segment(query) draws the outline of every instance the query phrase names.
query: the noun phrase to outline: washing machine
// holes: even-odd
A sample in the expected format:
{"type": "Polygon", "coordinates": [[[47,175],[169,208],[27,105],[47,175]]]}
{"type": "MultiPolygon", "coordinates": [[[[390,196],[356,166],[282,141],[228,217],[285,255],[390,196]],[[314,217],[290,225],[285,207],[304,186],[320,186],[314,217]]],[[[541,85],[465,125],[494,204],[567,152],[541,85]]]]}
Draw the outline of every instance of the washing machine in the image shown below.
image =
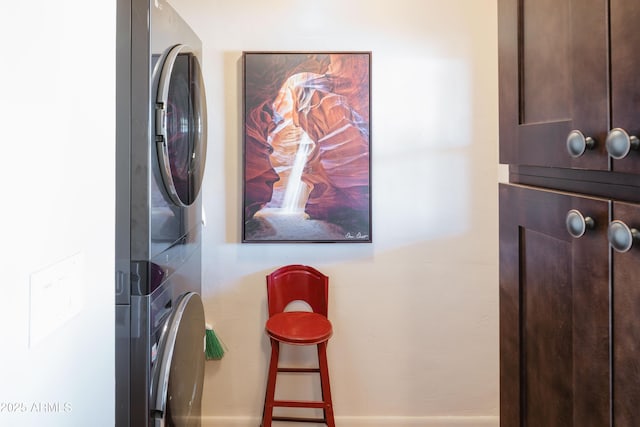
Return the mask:
{"type": "Polygon", "coordinates": [[[166,0],[118,0],[117,12],[116,211],[116,425],[136,427],[153,426],[199,426],[204,372],[205,328],[201,289],[202,198],[201,187],[206,155],[206,100],[201,69],[203,44],[195,33],[166,0]]]}

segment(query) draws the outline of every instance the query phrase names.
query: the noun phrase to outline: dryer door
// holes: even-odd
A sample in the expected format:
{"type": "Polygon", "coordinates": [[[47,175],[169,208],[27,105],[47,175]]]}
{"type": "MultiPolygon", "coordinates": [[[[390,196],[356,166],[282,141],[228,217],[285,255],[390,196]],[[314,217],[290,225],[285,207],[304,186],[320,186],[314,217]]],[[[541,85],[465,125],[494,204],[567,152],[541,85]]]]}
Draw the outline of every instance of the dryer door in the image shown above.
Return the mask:
{"type": "Polygon", "coordinates": [[[183,295],[175,308],[166,325],[162,337],[158,357],[153,369],[153,375],[150,404],[151,415],[154,427],[200,427],[201,405],[204,376],[205,350],[205,325],[203,304],[200,296],[196,293],[191,292],[183,295]]]}
{"type": "Polygon", "coordinates": [[[173,202],[180,206],[188,206],[194,202],[200,191],[205,166],[206,148],[206,99],[200,65],[194,50],[186,45],[177,45],[170,50],[164,59],[160,76],[156,102],[156,141],[159,163],[163,180],[167,193],[173,202]]]}

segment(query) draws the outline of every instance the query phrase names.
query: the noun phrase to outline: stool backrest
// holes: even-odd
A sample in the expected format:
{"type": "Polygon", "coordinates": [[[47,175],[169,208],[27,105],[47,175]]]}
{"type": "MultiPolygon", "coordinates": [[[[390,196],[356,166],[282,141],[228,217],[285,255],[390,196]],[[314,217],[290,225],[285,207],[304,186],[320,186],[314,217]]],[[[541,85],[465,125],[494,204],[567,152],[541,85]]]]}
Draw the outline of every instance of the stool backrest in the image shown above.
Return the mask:
{"type": "Polygon", "coordinates": [[[312,267],[303,265],[288,265],[279,268],[266,276],[267,282],[267,295],[268,299],[269,317],[284,311],[288,304],[294,301],[302,301],[307,303],[315,313],[327,316],[328,296],[328,277],[312,267]]]}

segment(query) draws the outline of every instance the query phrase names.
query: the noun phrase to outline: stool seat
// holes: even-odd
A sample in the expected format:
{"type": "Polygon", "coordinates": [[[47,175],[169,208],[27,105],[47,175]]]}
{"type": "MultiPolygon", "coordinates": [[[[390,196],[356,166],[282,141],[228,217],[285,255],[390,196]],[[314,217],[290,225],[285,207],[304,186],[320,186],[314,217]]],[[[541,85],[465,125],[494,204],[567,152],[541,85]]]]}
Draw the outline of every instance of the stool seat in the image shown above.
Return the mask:
{"type": "Polygon", "coordinates": [[[281,342],[296,345],[311,345],[320,343],[328,340],[332,334],[332,324],[326,317],[317,313],[301,311],[292,311],[288,312],[282,312],[274,315],[267,320],[265,329],[269,336],[281,342]]]}

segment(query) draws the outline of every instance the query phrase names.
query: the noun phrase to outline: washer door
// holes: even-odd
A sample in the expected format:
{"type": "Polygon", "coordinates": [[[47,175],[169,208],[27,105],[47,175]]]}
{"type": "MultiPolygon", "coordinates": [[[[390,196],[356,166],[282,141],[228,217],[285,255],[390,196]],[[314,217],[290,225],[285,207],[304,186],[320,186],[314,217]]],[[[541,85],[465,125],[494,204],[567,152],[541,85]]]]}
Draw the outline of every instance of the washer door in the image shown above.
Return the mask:
{"type": "Polygon", "coordinates": [[[205,325],[203,304],[200,296],[196,293],[191,292],[182,295],[167,323],[161,339],[159,352],[153,371],[150,406],[151,415],[154,427],[199,427],[201,420],[201,405],[204,376],[205,350],[205,325]]]}
{"type": "Polygon", "coordinates": [[[159,163],[163,180],[167,193],[173,202],[179,206],[188,206],[194,202],[200,191],[205,166],[206,148],[206,99],[200,65],[194,50],[186,45],[177,45],[170,50],[164,60],[160,76],[156,102],[156,141],[159,163]]]}

